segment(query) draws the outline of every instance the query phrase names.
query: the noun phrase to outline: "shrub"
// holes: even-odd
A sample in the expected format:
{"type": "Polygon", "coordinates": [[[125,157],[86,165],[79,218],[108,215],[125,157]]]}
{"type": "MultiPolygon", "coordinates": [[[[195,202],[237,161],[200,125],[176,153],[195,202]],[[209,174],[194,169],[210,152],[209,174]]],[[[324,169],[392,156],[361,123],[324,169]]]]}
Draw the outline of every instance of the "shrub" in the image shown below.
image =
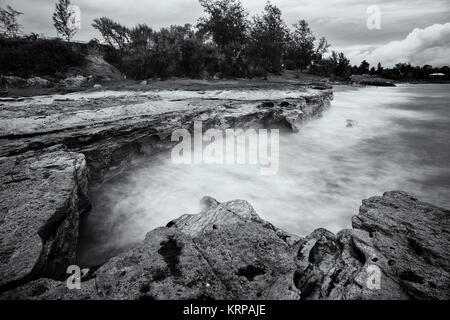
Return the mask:
{"type": "Polygon", "coordinates": [[[59,73],[64,72],[73,67],[81,66],[85,60],[82,50],[75,50],[71,45],[60,40],[32,39],[10,39],[0,38],[0,74],[12,74],[23,77],[38,76],[54,76],[59,73]]]}

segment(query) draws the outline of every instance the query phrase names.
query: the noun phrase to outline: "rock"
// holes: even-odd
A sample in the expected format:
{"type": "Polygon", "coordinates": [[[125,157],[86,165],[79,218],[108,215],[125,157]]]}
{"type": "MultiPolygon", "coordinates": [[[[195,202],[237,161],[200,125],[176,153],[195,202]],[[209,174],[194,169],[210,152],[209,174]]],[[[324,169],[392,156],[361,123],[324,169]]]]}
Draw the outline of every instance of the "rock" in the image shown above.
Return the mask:
{"type": "Polygon", "coordinates": [[[102,297],[113,298],[142,298],[143,292],[139,288],[143,286],[148,289],[143,293],[155,299],[190,299],[194,298],[231,299],[295,299],[300,296],[291,278],[295,268],[290,245],[280,238],[270,224],[263,221],[246,201],[232,201],[220,204],[215,203],[203,212],[197,215],[184,216],[169,224],[170,228],[159,228],[147,234],[145,241],[135,249],[110,261],[97,271],[97,286],[102,297]]]}
{"type": "Polygon", "coordinates": [[[6,79],[5,78],[5,77],[0,76],[0,97],[6,97],[8,94],[8,84],[6,79]]]}
{"type": "Polygon", "coordinates": [[[202,198],[200,202],[203,211],[204,210],[217,206],[218,204],[219,206],[219,202],[215,199],[211,197],[207,196],[206,196],[202,198]]]}
{"type": "Polygon", "coordinates": [[[145,80],[144,80],[140,82],[140,85],[147,85],[147,81],[145,80]]]}
{"type": "Polygon", "coordinates": [[[26,88],[30,87],[39,88],[46,88],[50,86],[51,86],[51,82],[48,80],[44,79],[40,77],[35,77],[29,78],[27,79],[15,76],[4,76],[6,77],[2,77],[8,86],[16,88],[26,88]]]}
{"type": "Polygon", "coordinates": [[[66,282],[46,278],[42,278],[30,282],[22,286],[6,292],[0,295],[0,300],[95,300],[99,299],[95,286],[95,280],[92,280],[81,282],[81,289],[68,289],[66,282]]]}
{"type": "Polygon", "coordinates": [[[66,89],[77,89],[81,87],[86,84],[89,80],[87,77],[80,75],[76,75],[78,76],[70,77],[69,77],[59,82],[59,86],[66,89]]]}
{"type": "Polygon", "coordinates": [[[58,278],[64,275],[67,265],[73,264],[75,260],[78,232],[79,215],[89,209],[87,197],[87,169],[84,156],[78,153],[48,150],[40,153],[29,152],[16,156],[0,159],[1,176],[0,201],[1,205],[0,234],[0,291],[13,287],[39,277],[47,275],[58,278]]]}
{"type": "MultiPolygon", "coordinates": [[[[5,116],[0,121],[0,179],[1,183],[0,256],[0,291],[11,289],[43,277],[59,280],[65,276],[66,267],[74,262],[78,231],[79,216],[88,210],[87,191],[88,181],[100,181],[112,166],[119,166],[136,155],[149,154],[170,148],[173,144],[170,140],[172,130],[181,128],[192,129],[193,121],[203,121],[205,127],[234,128],[264,127],[278,122],[296,109],[303,119],[320,113],[328,107],[333,93],[306,89],[302,91],[278,91],[270,92],[277,106],[268,110],[258,108],[260,91],[205,91],[202,95],[192,91],[159,91],[152,95],[148,93],[98,98],[89,98],[87,93],[80,97],[75,94],[63,100],[57,100],[51,96],[34,99],[7,101],[2,105],[5,116]],[[288,99],[290,105],[282,107],[279,102],[288,99]]],[[[246,217],[235,216],[235,223],[244,223],[242,219],[251,218],[255,225],[247,226],[249,233],[263,228],[260,237],[270,238],[274,236],[278,239],[274,246],[289,246],[297,237],[285,233],[260,219],[249,206],[238,202],[222,205],[213,199],[204,199],[205,208],[223,210],[226,206],[252,216],[246,217]]],[[[249,296],[249,291],[233,293],[227,291],[226,295],[249,296]]],[[[241,266],[246,274],[246,267],[260,269],[249,262],[241,266]]],[[[215,216],[205,212],[201,216],[205,218],[215,216]]],[[[287,281],[284,273],[279,283],[287,281]]],[[[282,295],[289,296],[292,292],[288,290],[282,295]]],[[[265,288],[261,294],[270,295],[265,288]]]]}
{"type": "Polygon", "coordinates": [[[347,124],[346,125],[347,128],[352,128],[356,126],[357,124],[358,123],[354,120],[348,119],[346,121],[347,124]]]}
{"type": "Polygon", "coordinates": [[[46,88],[51,86],[51,82],[48,80],[38,77],[35,77],[27,79],[27,86],[29,87],[42,88],[46,88]]]}
{"type": "Polygon", "coordinates": [[[86,64],[80,72],[86,74],[92,75],[94,79],[105,81],[120,80],[124,77],[119,70],[104,60],[103,56],[100,54],[88,54],[86,57],[86,64]]]}
{"type": "Polygon", "coordinates": [[[359,214],[352,219],[354,229],[342,231],[335,235],[321,228],[299,242],[297,256],[298,269],[295,275],[296,286],[302,291],[302,299],[449,299],[450,292],[450,212],[419,201],[407,193],[395,191],[386,193],[381,197],[374,197],[363,201],[359,214]],[[368,284],[379,271],[379,289],[368,284]]]}
{"type": "Polygon", "coordinates": [[[102,86],[101,84],[94,84],[93,88],[95,89],[99,89],[103,87],[102,86]]]}
{"type": "Polygon", "coordinates": [[[352,221],[353,228],[368,232],[373,242],[374,254],[378,254],[378,261],[386,277],[398,281],[402,289],[409,297],[417,299],[449,299],[450,295],[450,211],[423,202],[404,192],[394,191],[387,192],[381,197],[374,197],[363,201],[359,215],[354,217],[352,221]]]}
{"type": "Polygon", "coordinates": [[[308,236],[291,242],[285,241],[271,224],[261,219],[246,201],[238,200],[221,203],[210,197],[203,198],[207,208],[197,215],[185,215],[169,223],[167,227],[156,229],[148,233],[144,241],[128,251],[112,259],[81,283],[81,290],[69,291],[64,283],[48,279],[40,279],[1,294],[0,299],[252,299],[448,299],[450,294],[450,251],[450,236],[449,211],[419,201],[407,193],[395,191],[363,201],[359,214],[353,218],[353,229],[343,230],[336,235],[324,229],[316,230],[308,236]]]}
{"type": "Polygon", "coordinates": [[[215,274],[207,261],[198,249],[193,239],[176,229],[159,228],[148,233],[143,243],[126,253],[112,259],[99,269],[96,274],[96,286],[100,297],[108,299],[224,299],[225,287],[215,274]]]}
{"type": "Polygon", "coordinates": [[[264,223],[256,214],[251,206],[246,201],[233,201],[212,206],[201,214],[202,220],[209,218],[218,224],[211,225],[200,221],[200,226],[187,229],[186,225],[158,228],[148,233],[144,241],[132,249],[110,260],[95,272],[95,278],[81,283],[81,290],[75,293],[70,292],[64,284],[47,279],[34,281],[1,295],[0,299],[53,299],[58,298],[99,299],[298,299],[299,293],[293,284],[292,275],[295,269],[292,248],[278,236],[268,223],[264,223]],[[232,211],[235,218],[232,222],[225,217],[218,218],[228,210],[232,211]]]}
{"type": "Polygon", "coordinates": [[[366,75],[352,75],[350,79],[353,83],[371,86],[395,87],[395,84],[391,81],[390,80],[374,76],[366,75]]]}
{"type": "Polygon", "coordinates": [[[19,88],[23,88],[27,87],[27,80],[23,78],[16,76],[4,76],[3,78],[5,79],[8,86],[10,87],[19,88]]]}
{"type": "Polygon", "coordinates": [[[275,91],[267,93],[256,90],[236,90],[222,91],[208,90],[203,93],[192,91],[164,91],[117,95],[99,99],[97,95],[89,99],[89,94],[77,95],[67,95],[65,100],[57,100],[51,97],[44,98],[42,102],[30,99],[20,104],[15,102],[7,103],[2,106],[6,116],[0,120],[0,156],[8,156],[55,145],[62,144],[71,151],[83,153],[86,158],[91,178],[96,181],[101,181],[110,168],[123,166],[130,159],[138,155],[150,155],[156,152],[169,149],[174,143],[170,141],[172,130],[179,129],[192,130],[194,121],[203,121],[204,129],[213,128],[265,128],[269,127],[295,131],[302,122],[319,115],[329,107],[332,96],[332,91],[303,90],[275,91]],[[259,108],[261,99],[269,94],[274,102],[274,108],[259,108]],[[289,105],[281,106],[281,101],[288,101],[289,105]],[[27,105],[27,108],[17,107],[27,105]]]}
{"type": "Polygon", "coordinates": [[[263,221],[246,201],[231,201],[219,205],[201,213],[201,219],[196,220],[198,224],[204,227],[199,229],[193,221],[189,224],[184,221],[183,227],[176,222],[174,226],[182,231],[191,235],[197,247],[208,262],[216,275],[220,278],[227,290],[225,295],[227,299],[247,299],[251,300],[264,299],[299,299],[299,292],[294,285],[292,275],[295,269],[295,265],[292,256],[292,248],[277,233],[270,223],[263,221]],[[206,219],[210,223],[205,223],[206,219]]]}

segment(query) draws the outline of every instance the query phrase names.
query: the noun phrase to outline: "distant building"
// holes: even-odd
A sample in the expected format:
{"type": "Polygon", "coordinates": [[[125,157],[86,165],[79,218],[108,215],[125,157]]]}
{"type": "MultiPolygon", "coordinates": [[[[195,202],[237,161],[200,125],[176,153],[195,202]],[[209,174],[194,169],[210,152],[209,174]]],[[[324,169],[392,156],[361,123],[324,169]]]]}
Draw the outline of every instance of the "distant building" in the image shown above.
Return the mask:
{"type": "Polygon", "coordinates": [[[443,73],[433,73],[428,76],[433,79],[437,79],[444,78],[446,75],[443,73]]]}

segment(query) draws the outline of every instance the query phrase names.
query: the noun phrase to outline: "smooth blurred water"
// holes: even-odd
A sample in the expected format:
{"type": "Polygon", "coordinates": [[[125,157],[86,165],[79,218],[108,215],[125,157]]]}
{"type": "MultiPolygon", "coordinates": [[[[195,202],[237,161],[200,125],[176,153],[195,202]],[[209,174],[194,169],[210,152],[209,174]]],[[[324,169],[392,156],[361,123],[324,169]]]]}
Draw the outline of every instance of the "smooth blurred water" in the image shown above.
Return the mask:
{"type": "Polygon", "coordinates": [[[200,210],[199,201],[206,194],[221,201],[244,199],[250,202],[262,218],[285,230],[300,235],[306,235],[321,226],[335,232],[351,226],[351,217],[357,213],[362,199],[380,194],[389,190],[403,190],[414,194],[422,200],[450,208],[450,85],[422,85],[401,85],[395,88],[360,88],[336,87],[332,107],[319,118],[304,125],[299,133],[285,133],[280,136],[280,169],[276,176],[261,176],[258,166],[242,165],[173,165],[168,154],[161,154],[141,161],[135,166],[92,190],[93,209],[81,228],[79,251],[79,263],[83,265],[98,264],[144,238],[145,233],[185,213],[196,213],[200,210]],[[347,127],[348,120],[352,120],[353,126],[347,127]]]}

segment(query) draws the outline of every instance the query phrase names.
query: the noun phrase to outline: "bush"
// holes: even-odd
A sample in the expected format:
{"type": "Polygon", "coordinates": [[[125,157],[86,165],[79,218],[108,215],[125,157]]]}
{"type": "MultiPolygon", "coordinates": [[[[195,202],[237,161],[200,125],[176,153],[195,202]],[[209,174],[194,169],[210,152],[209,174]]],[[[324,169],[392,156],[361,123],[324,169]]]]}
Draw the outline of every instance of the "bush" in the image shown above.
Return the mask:
{"type": "Polygon", "coordinates": [[[38,39],[34,38],[28,39],[8,39],[0,38],[0,74],[12,74],[23,77],[40,76],[54,76],[59,73],[66,72],[69,68],[81,66],[85,61],[84,51],[74,48],[72,44],[66,43],[58,39],[54,40],[38,39]]]}

